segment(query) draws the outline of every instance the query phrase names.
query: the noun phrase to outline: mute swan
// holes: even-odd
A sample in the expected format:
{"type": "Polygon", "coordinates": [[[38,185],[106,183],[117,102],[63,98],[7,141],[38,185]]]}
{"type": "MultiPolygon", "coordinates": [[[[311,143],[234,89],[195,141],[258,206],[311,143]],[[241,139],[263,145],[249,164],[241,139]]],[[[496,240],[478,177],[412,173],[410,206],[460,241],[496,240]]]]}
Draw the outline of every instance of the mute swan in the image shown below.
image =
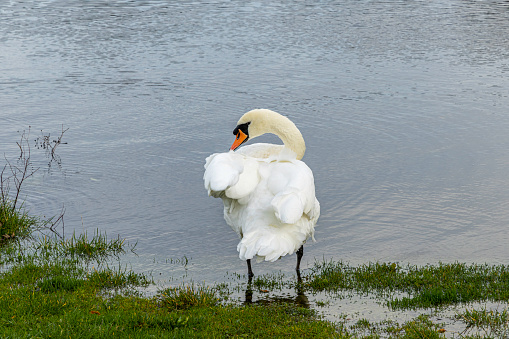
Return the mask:
{"type": "Polygon", "coordinates": [[[265,109],[257,109],[248,112],[241,117],[233,132],[236,138],[229,152],[212,154],[206,159],[204,179],[205,186],[210,196],[222,198],[224,205],[224,218],[241,239],[237,247],[240,259],[247,261],[249,279],[254,276],[251,266],[251,261],[255,256],[258,261],[274,261],[288,254],[297,253],[296,271],[300,278],[300,262],[303,255],[303,245],[309,237],[314,240],[314,228],[320,213],[320,205],[316,198],[313,174],[309,167],[301,160],[305,152],[305,142],[299,130],[289,119],[275,112],[265,109]],[[258,143],[238,148],[247,141],[266,133],[276,134],[285,145],[258,143]]]}

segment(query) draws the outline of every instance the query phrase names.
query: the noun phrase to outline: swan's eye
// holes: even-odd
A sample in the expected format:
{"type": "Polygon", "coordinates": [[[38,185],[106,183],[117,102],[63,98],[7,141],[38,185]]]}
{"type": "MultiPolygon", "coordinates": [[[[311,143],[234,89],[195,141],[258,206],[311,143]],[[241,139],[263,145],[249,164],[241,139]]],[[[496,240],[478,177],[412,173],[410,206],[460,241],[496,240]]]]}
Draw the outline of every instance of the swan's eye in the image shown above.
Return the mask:
{"type": "Polygon", "coordinates": [[[237,126],[236,127],[233,131],[233,134],[237,136],[237,137],[239,136],[239,132],[241,132],[247,135],[249,135],[248,130],[248,128],[251,122],[246,122],[248,123],[241,124],[237,126]]]}

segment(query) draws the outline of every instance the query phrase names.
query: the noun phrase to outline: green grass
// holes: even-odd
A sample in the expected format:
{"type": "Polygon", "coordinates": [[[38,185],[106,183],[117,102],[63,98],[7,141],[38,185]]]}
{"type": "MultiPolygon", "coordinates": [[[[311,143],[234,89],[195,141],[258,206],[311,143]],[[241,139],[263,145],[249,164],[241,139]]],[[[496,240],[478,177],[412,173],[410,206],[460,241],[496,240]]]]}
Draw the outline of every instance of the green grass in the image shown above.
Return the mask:
{"type": "Polygon", "coordinates": [[[219,304],[220,300],[217,296],[214,290],[207,287],[195,287],[194,284],[189,285],[184,285],[174,288],[167,288],[159,292],[162,305],[170,310],[186,310],[195,307],[211,307],[219,304]]]}
{"type": "Polygon", "coordinates": [[[311,272],[306,278],[308,288],[315,291],[354,291],[360,293],[375,293],[380,297],[385,299],[388,306],[392,309],[410,309],[440,307],[460,303],[484,300],[499,301],[509,300],[509,266],[497,265],[455,263],[432,265],[428,265],[421,267],[410,265],[403,267],[395,263],[371,263],[354,267],[341,262],[317,262],[311,272]],[[405,294],[409,296],[399,296],[405,294]]]}
{"type": "Polygon", "coordinates": [[[484,307],[478,310],[474,309],[467,309],[458,313],[456,318],[459,320],[464,321],[468,329],[474,328],[481,332],[486,337],[501,338],[505,338],[509,337],[509,310],[506,308],[501,311],[497,310],[489,310],[484,307]]]}
{"type": "Polygon", "coordinates": [[[271,305],[263,307],[240,307],[233,305],[221,306],[215,290],[207,287],[183,286],[165,289],[153,298],[143,298],[128,288],[148,284],[149,280],[142,275],[123,270],[104,269],[89,271],[78,265],[79,261],[69,260],[51,262],[32,255],[30,259],[14,266],[0,275],[0,337],[65,337],[80,338],[117,337],[174,337],[178,338],[240,336],[285,337],[310,337],[323,338],[340,337],[332,324],[316,320],[314,313],[288,305],[271,305]],[[103,292],[119,287],[118,293],[105,297],[103,292]]]}
{"type": "Polygon", "coordinates": [[[407,339],[423,339],[444,338],[444,335],[440,325],[432,322],[427,315],[421,315],[413,319],[402,324],[392,321],[385,321],[378,323],[373,323],[366,319],[360,319],[354,324],[350,326],[350,334],[356,338],[378,338],[385,337],[407,339]]]}
{"type": "Polygon", "coordinates": [[[18,238],[25,238],[31,235],[35,226],[37,225],[38,219],[30,216],[22,208],[18,209],[14,209],[7,199],[0,198],[0,247],[4,246],[9,243],[18,238]]]}
{"type": "Polygon", "coordinates": [[[267,290],[280,289],[285,287],[289,284],[287,283],[285,275],[279,272],[271,274],[267,274],[259,276],[255,276],[252,282],[252,286],[260,290],[267,290]]]}
{"type": "Polygon", "coordinates": [[[414,320],[406,322],[402,327],[403,334],[397,336],[403,338],[425,338],[429,339],[438,338],[443,338],[444,336],[439,333],[439,326],[430,321],[428,317],[421,315],[414,320]]]}

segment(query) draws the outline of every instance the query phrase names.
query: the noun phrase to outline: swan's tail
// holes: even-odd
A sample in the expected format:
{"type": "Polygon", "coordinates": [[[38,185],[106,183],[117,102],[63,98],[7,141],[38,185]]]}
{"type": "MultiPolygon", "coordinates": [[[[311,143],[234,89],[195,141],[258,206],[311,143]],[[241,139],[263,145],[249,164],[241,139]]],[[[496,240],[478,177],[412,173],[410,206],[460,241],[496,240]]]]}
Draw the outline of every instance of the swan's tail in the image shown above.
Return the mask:
{"type": "Polygon", "coordinates": [[[256,258],[257,262],[266,261],[272,262],[286,255],[295,253],[299,249],[309,236],[314,236],[298,229],[295,225],[281,225],[279,226],[263,226],[255,232],[245,233],[242,238],[237,247],[240,259],[244,260],[256,258]]]}

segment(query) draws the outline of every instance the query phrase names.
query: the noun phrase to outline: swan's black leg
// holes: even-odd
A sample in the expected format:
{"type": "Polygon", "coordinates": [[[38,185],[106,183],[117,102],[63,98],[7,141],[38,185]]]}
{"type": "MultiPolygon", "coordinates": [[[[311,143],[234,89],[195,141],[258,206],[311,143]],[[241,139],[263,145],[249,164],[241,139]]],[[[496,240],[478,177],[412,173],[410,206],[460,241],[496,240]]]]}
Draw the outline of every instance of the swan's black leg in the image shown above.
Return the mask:
{"type": "Polygon", "coordinates": [[[252,271],[251,264],[251,260],[249,259],[247,259],[248,273],[248,279],[251,280],[254,275],[254,273],[252,271]]]}
{"type": "Polygon", "coordinates": [[[299,277],[300,277],[300,266],[301,260],[303,256],[303,244],[296,253],[297,255],[297,261],[296,270],[299,277]]]}

